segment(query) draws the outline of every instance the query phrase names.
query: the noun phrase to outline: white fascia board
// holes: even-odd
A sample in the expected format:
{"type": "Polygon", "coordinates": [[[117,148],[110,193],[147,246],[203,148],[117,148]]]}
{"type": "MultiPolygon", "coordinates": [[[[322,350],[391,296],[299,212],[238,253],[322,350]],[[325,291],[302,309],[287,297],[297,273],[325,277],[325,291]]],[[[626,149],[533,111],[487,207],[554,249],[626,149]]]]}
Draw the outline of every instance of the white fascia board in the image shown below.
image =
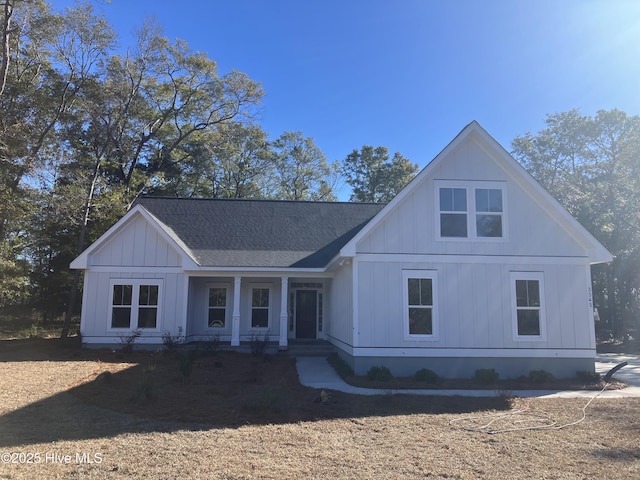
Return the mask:
{"type": "Polygon", "coordinates": [[[141,205],[136,205],[102,235],[75,259],[70,264],[70,269],[80,269],[85,270],[89,268],[88,260],[90,255],[98,250],[114,235],[123,228],[134,218],[138,215],[142,216],[149,224],[153,226],[163,239],[169,243],[175,246],[178,251],[182,253],[183,269],[197,268],[198,264],[194,256],[189,249],[175,233],[172,229],[159,220],[141,205]]]}
{"type": "Polygon", "coordinates": [[[606,263],[613,260],[613,255],[594,237],[548,192],[515,160],[511,154],[482,127],[474,120],[468,125],[390,202],[359,232],[340,250],[340,257],[355,257],[357,243],[375,227],[391,211],[425,179],[429,177],[432,171],[437,168],[444,158],[468,137],[475,134],[477,138],[482,139],[485,147],[491,158],[500,157],[499,166],[515,181],[520,184],[541,207],[554,218],[573,237],[584,247],[589,256],[590,264],[606,263]]]}
{"type": "Polygon", "coordinates": [[[363,238],[378,224],[406,197],[425,179],[428,178],[432,171],[439,165],[449,152],[456,148],[472,131],[481,128],[477,122],[473,121],[468,125],[432,160],[418,173],[410,183],[406,186],[375,216],[340,250],[340,257],[356,257],[356,244],[363,238]]]}
{"type": "Polygon", "coordinates": [[[493,152],[498,152],[501,158],[503,170],[510,175],[513,180],[520,184],[541,207],[549,214],[574,238],[584,247],[589,256],[590,264],[607,263],[613,261],[613,255],[583,226],[519,163],[513,157],[510,153],[491,136],[488,132],[478,125],[477,134],[493,152]]]}
{"type": "Polygon", "coordinates": [[[136,205],[131,209],[94,242],[90,245],[77,257],[71,262],[70,267],[72,269],[88,269],[88,259],[89,255],[101,248],[112,236],[127,225],[127,224],[135,215],[140,214],[143,209],[140,205],[136,205]]]}
{"type": "Polygon", "coordinates": [[[197,268],[199,265],[195,257],[189,248],[171,228],[162,222],[150,212],[143,207],[141,207],[143,216],[158,228],[159,232],[163,238],[171,244],[172,242],[183,254],[183,268],[185,269],[197,268]]]}

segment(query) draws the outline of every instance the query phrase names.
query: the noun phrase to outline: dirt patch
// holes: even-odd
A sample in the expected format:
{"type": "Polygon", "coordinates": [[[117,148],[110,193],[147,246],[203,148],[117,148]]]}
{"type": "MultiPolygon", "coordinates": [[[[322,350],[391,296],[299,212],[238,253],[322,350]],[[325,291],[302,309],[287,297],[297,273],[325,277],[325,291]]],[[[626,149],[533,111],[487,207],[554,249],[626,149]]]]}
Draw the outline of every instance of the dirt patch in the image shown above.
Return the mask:
{"type": "Polygon", "coordinates": [[[448,398],[386,395],[363,397],[304,388],[297,383],[292,359],[277,356],[267,360],[239,354],[204,355],[195,360],[189,382],[183,381],[179,358],[174,355],[125,354],[56,347],[46,342],[0,343],[0,453],[38,454],[39,463],[3,462],[0,466],[0,478],[208,478],[212,479],[353,478],[527,479],[532,478],[578,479],[589,478],[626,479],[640,477],[640,399],[595,399],[588,407],[584,421],[560,430],[527,430],[493,435],[462,427],[490,421],[495,416],[521,410],[555,420],[559,426],[581,419],[585,399],[518,399],[506,405],[502,399],[448,398]],[[146,370],[155,364],[152,397],[142,400],[138,394],[146,370]]]}

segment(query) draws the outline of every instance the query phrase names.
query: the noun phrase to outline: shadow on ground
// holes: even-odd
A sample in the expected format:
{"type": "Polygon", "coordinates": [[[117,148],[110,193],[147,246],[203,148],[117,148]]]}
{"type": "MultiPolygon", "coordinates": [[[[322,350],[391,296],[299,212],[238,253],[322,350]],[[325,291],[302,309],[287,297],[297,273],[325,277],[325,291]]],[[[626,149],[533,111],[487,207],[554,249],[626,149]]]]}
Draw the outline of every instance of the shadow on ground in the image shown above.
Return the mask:
{"type": "MultiPolygon", "coordinates": [[[[241,427],[247,425],[283,424],[330,419],[427,414],[454,414],[509,409],[509,401],[504,398],[432,397],[406,395],[384,395],[365,397],[303,387],[298,381],[294,358],[284,355],[259,357],[233,352],[197,352],[188,375],[184,371],[185,354],[180,352],[166,353],[134,352],[126,356],[118,352],[82,350],[44,342],[26,342],[12,345],[9,353],[4,342],[0,342],[0,357],[8,376],[11,369],[20,367],[22,372],[33,368],[34,375],[50,375],[65,376],[71,383],[50,395],[9,410],[0,417],[0,447],[7,448],[66,440],[78,440],[113,437],[124,433],[163,432],[241,427]],[[90,370],[91,375],[78,374],[90,370]]],[[[0,411],[7,410],[6,405],[0,405],[0,411]]],[[[38,382],[34,382],[33,390],[38,388],[38,382]]]]}

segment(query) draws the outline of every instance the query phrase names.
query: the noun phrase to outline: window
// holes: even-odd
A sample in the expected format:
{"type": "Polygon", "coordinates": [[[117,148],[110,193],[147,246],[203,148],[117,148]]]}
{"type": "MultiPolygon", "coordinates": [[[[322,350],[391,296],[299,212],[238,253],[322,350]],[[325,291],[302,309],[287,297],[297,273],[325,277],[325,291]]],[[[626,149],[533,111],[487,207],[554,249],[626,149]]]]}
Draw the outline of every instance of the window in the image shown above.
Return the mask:
{"type": "Polygon", "coordinates": [[[414,271],[408,270],[403,272],[404,292],[405,304],[404,308],[405,312],[405,337],[409,339],[424,338],[435,339],[437,331],[436,298],[436,271],[414,271]]]}
{"type": "Polygon", "coordinates": [[[514,300],[514,337],[518,340],[532,340],[545,338],[544,306],[543,283],[543,278],[541,273],[535,272],[512,272],[512,289],[514,300]]]}
{"type": "Polygon", "coordinates": [[[461,181],[453,182],[437,181],[438,224],[439,239],[481,239],[485,240],[505,238],[504,191],[503,187],[496,188],[498,182],[465,182],[461,181]],[[450,186],[446,185],[454,183],[450,186]]]}
{"type": "Polygon", "coordinates": [[[269,324],[269,312],[270,290],[269,288],[252,288],[251,326],[253,328],[268,328],[269,324]]]}
{"type": "Polygon", "coordinates": [[[440,233],[441,237],[467,237],[467,191],[463,188],[440,188],[439,196],[440,198],[440,233]]]}
{"type": "Polygon", "coordinates": [[[127,283],[119,283],[123,281],[116,281],[112,283],[111,315],[110,324],[112,329],[156,329],[158,325],[159,293],[160,283],[146,280],[132,280],[127,283]]]}
{"type": "Polygon", "coordinates": [[[502,190],[498,189],[479,188],[475,189],[476,213],[476,233],[478,237],[502,237],[502,214],[503,210],[502,203],[502,190]]]}
{"type": "Polygon", "coordinates": [[[224,328],[226,324],[227,302],[227,287],[211,287],[209,290],[208,313],[208,328],[224,328]]]}
{"type": "Polygon", "coordinates": [[[130,328],[131,319],[132,297],[132,285],[113,285],[112,317],[111,328],[130,328]]]}

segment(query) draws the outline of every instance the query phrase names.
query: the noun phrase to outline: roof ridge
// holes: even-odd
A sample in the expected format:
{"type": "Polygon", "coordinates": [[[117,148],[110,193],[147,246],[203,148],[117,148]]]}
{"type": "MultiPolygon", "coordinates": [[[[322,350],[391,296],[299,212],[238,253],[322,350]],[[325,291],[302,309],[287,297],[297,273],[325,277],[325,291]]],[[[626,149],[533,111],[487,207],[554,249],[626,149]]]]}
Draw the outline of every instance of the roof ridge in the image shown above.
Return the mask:
{"type": "Polygon", "coordinates": [[[344,205],[372,205],[383,206],[387,203],[379,202],[357,202],[343,201],[313,200],[300,200],[278,199],[262,199],[258,198],[254,199],[248,198],[221,198],[199,197],[173,197],[153,195],[145,195],[138,198],[135,203],[137,203],[142,200],[151,199],[181,201],[188,201],[233,202],[249,202],[272,203],[308,204],[321,204],[344,205]]]}

